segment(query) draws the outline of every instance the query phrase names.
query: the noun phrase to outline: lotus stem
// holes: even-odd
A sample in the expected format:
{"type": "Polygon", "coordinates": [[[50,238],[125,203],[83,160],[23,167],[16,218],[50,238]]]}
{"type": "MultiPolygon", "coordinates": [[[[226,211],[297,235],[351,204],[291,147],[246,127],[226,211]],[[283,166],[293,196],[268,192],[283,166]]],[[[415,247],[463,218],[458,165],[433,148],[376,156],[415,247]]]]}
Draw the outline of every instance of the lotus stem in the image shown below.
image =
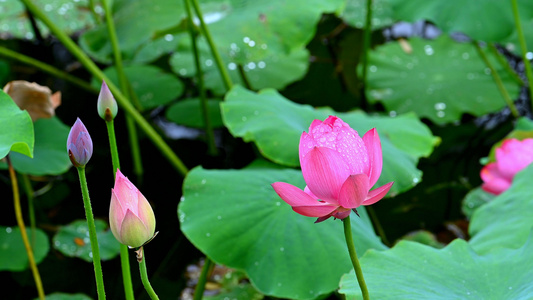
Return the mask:
{"type": "Polygon", "coordinates": [[[349,216],[345,218],[344,217],[343,221],[345,237],[349,253],[354,269],[364,300],[370,300],[369,294],[363,275],[362,271],[356,252],[353,240],[351,229],[351,225],[350,216],[349,216]]]}
{"type": "Polygon", "coordinates": [[[200,300],[202,299],[206,284],[208,275],[210,270],[213,265],[213,261],[208,257],[206,256],[202,270],[195,289],[194,296],[193,300],[200,300]]]}
{"type": "Polygon", "coordinates": [[[526,74],[528,81],[528,87],[530,96],[530,100],[533,108],[533,73],[529,59],[527,57],[527,47],[524,35],[521,24],[517,1],[515,0],[511,0],[512,9],[519,42],[521,49],[523,62],[525,67],[526,74]]]}
{"type": "Polygon", "coordinates": [[[362,62],[362,79],[363,85],[366,89],[367,83],[368,59],[368,54],[370,46],[371,39],[372,25],[372,0],[366,0],[366,10],[365,25],[363,41],[362,62]]]}
{"type": "Polygon", "coordinates": [[[147,273],[146,262],[144,255],[143,245],[136,251],[137,255],[137,259],[139,263],[140,270],[141,280],[145,289],[152,300],[159,300],[159,298],[153,289],[149,281],[147,273]]]}

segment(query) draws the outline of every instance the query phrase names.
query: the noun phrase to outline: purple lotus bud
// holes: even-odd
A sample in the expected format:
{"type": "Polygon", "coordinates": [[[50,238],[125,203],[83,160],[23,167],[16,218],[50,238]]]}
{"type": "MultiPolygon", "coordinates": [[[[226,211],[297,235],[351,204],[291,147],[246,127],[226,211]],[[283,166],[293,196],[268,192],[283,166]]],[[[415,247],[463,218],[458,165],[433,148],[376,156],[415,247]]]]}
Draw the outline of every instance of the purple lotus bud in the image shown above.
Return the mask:
{"type": "Polygon", "coordinates": [[[86,128],[82,122],[78,117],[69,133],[67,141],[67,149],[69,157],[72,163],[76,167],[84,167],[90,159],[92,155],[93,151],[93,144],[90,136],[86,128]]]}

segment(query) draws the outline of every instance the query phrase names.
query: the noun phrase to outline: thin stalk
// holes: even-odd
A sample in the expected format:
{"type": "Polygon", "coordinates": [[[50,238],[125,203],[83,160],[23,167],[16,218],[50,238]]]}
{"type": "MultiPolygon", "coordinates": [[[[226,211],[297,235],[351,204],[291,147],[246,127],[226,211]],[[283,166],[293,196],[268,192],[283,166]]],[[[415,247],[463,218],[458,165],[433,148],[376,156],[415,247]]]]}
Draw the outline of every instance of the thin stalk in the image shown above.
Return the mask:
{"type": "Polygon", "coordinates": [[[528,81],[528,86],[530,95],[530,99],[533,108],[533,73],[529,59],[527,57],[527,47],[524,35],[522,28],[518,9],[518,5],[516,0],[511,0],[512,7],[518,38],[522,53],[522,57],[525,68],[528,81]]]}
{"type": "MultiPolygon", "coordinates": [[[[120,244],[120,250],[121,266],[125,296],[127,300],[134,299],[134,295],[131,277],[131,273],[129,261],[129,254],[127,245],[120,244]]],[[[116,172],[120,167],[119,159],[114,127],[114,122],[112,118],[110,121],[106,121],[106,125],[109,139],[113,170],[113,176],[116,177],[116,172]]]]}
{"type": "Polygon", "coordinates": [[[370,218],[383,242],[385,245],[390,246],[389,242],[387,238],[384,230],[372,206],[366,206],[365,208],[369,214],[370,218]]]}
{"type": "Polygon", "coordinates": [[[369,294],[363,275],[362,271],[356,252],[353,240],[351,229],[351,225],[350,216],[349,216],[345,218],[344,217],[343,221],[345,237],[349,253],[354,269],[364,300],[370,300],[369,294]]]}
{"type": "Polygon", "coordinates": [[[208,257],[206,256],[202,270],[195,289],[194,296],[193,300],[200,300],[202,299],[209,272],[213,265],[214,265],[212,260],[208,257]]]}
{"type": "Polygon", "coordinates": [[[94,0],[89,0],[89,4],[90,10],[92,14],[94,19],[95,19],[95,22],[97,25],[101,23],[100,16],[96,13],[94,0]]]}
{"type": "Polygon", "coordinates": [[[68,73],[58,69],[50,65],[41,62],[37,60],[19,53],[11,50],[4,47],[0,46],[0,55],[4,56],[35,67],[58,78],[60,78],[65,80],[76,85],[81,88],[90,92],[96,93],[99,91],[93,87],[88,83],[68,73]]]}
{"type": "Polygon", "coordinates": [[[246,75],[243,67],[242,64],[238,64],[237,67],[239,74],[242,80],[244,85],[247,89],[252,90],[252,88],[251,84],[248,79],[246,75]]]}
{"type": "Polygon", "coordinates": [[[64,46],[69,50],[92,75],[102,81],[105,80],[118,103],[125,111],[133,117],[137,124],[146,134],[154,144],[176,169],[181,175],[186,175],[188,170],[179,158],[165,142],[162,138],[133,106],[121,92],[84,52],[58,27],[36,6],[29,0],[21,0],[35,16],[41,20],[64,46]]]}
{"type": "Polygon", "coordinates": [[[362,78],[363,86],[366,87],[367,85],[368,57],[370,45],[372,28],[371,19],[372,21],[372,0],[366,0],[366,11],[365,26],[363,42],[362,59],[362,78]]]}
{"type": "Polygon", "coordinates": [[[136,251],[137,255],[137,259],[139,263],[140,270],[141,280],[145,289],[152,300],[159,300],[159,298],[153,289],[150,283],[148,278],[146,264],[144,254],[143,246],[142,246],[136,251]]]}
{"type": "Polygon", "coordinates": [[[93,261],[96,283],[97,287],[98,299],[101,300],[106,299],[100,258],[99,249],[97,238],[96,231],[92,209],[89,196],[84,167],[77,167],[80,183],[84,205],[88,228],[91,246],[93,261]]]}
{"type": "Polygon", "coordinates": [[[495,56],[500,64],[511,76],[518,84],[523,85],[524,85],[524,82],[517,73],[513,70],[504,56],[500,52],[493,43],[488,43],[488,46],[491,51],[495,56]]]}
{"type": "Polygon", "coordinates": [[[478,53],[487,66],[491,71],[494,80],[499,90],[507,105],[510,109],[512,114],[515,118],[519,118],[520,116],[513,102],[498,73],[491,63],[486,55],[479,45],[477,41],[473,40],[472,43],[475,47],[478,53]]]}
{"type": "Polygon", "coordinates": [[[28,204],[28,212],[30,221],[31,235],[31,244],[32,250],[34,249],[35,245],[35,232],[36,224],[35,220],[34,197],[34,192],[31,183],[27,174],[21,174],[22,178],[22,181],[25,192],[27,196],[28,204]]]}
{"type": "MultiPolygon", "coordinates": [[[[128,81],[124,73],[120,48],[112,16],[112,12],[109,4],[107,0],[102,0],[102,5],[104,8],[105,18],[109,37],[113,52],[115,66],[119,82],[120,88],[124,96],[128,99],[130,99],[130,97],[128,81]]],[[[134,168],[134,172],[138,178],[142,178],[143,170],[139,144],[137,130],[133,118],[128,114],[126,114],[126,121],[129,138],[130,147],[132,154],[134,168]]]]}
{"type": "Polygon", "coordinates": [[[31,246],[26,232],[26,229],[22,215],[22,211],[20,203],[20,196],[19,192],[17,179],[15,171],[11,163],[9,155],[6,158],[8,165],[9,173],[12,184],[14,205],[15,210],[15,214],[18,226],[20,230],[25,249],[27,253],[29,263],[34,279],[40,300],[45,300],[45,295],[40,275],[36,264],[31,246]]]}
{"type": "Polygon", "coordinates": [[[209,154],[216,157],[218,151],[216,147],[214,133],[209,115],[209,111],[207,103],[206,94],[204,86],[203,75],[203,71],[201,66],[199,54],[194,29],[193,16],[189,2],[189,0],[184,0],[185,5],[188,17],[189,29],[194,56],[195,61],[196,73],[200,98],[201,109],[202,115],[204,122],[207,139],[209,154]]]}
{"type": "Polygon", "coordinates": [[[225,67],[218,51],[207,26],[204,21],[202,13],[199,6],[198,0],[191,0],[192,5],[200,22],[201,29],[209,45],[212,54],[214,58],[218,68],[224,84],[227,90],[230,90],[233,84],[227,71],[225,67]]]}

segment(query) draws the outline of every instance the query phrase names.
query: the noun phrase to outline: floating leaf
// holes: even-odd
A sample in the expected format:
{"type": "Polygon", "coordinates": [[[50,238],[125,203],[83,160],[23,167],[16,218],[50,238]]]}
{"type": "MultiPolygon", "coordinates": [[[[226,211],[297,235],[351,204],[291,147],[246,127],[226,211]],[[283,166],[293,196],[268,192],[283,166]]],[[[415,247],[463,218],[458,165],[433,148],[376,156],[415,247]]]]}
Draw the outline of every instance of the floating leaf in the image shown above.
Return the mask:
{"type": "MultiPolygon", "coordinates": [[[[22,271],[29,268],[28,256],[23,243],[20,229],[17,227],[6,227],[0,226],[0,270],[15,271],[22,271]]],[[[38,264],[44,259],[49,251],[49,243],[48,238],[44,232],[39,229],[35,229],[35,243],[32,248],[35,261],[38,264]]],[[[31,245],[33,240],[32,237],[32,233],[31,229],[26,229],[26,232],[31,245]]]]}
{"type": "MultiPolygon", "coordinates": [[[[436,123],[442,124],[459,120],[463,113],[469,113],[475,116],[479,116],[500,110],[505,106],[505,102],[495,84],[489,68],[485,64],[472,44],[468,43],[459,43],[446,36],[442,36],[432,41],[415,38],[409,40],[413,50],[411,54],[406,54],[396,42],[392,42],[378,48],[370,53],[369,58],[368,89],[367,95],[371,102],[381,101],[388,111],[397,113],[414,112],[420,117],[426,117],[436,123]]],[[[486,55],[497,70],[501,77],[505,87],[513,99],[517,97],[520,87],[502,67],[493,54],[483,49],[486,55]]]]}
{"type": "Polygon", "coordinates": [[[273,90],[264,90],[259,93],[254,93],[237,86],[227,94],[225,102],[221,104],[224,123],[234,136],[241,137],[246,141],[253,141],[265,157],[277,163],[290,166],[299,166],[298,145],[301,133],[308,130],[309,126],[314,119],[326,119],[329,114],[336,114],[358,131],[361,135],[373,127],[377,128],[381,138],[383,153],[383,171],[378,185],[392,181],[396,181],[391,190],[391,195],[406,190],[419,183],[421,176],[421,172],[415,168],[419,157],[426,156],[430,154],[436,141],[427,127],[420,122],[414,115],[405,115],[394,118],[384,117],[370,117],[361,112],[337,113],[329,109],[315,110],[309,106],[297,104],[289,101],[273,90]],[[405,143],[406,139],[412,142],[405,143]]]}
{"type": "MultiPolygon", "coordinates": [[[[234,268],[244,270],[254,285],[260,292],[277,297],[299,299],[311,299],[336,289],[341,275],[349,270],[351,265],[347,251],[341,221],[329,220],[319,224],[313,224],[314,219],[296,214],[273,190],[271,183],[279,181],[291,183],[301,188],[305,186],[301,172],[290,169],[275,169],[258,166],[250,169],[236,170],[205,170],[198,167],[189,172],[185,180],[183,197],[180,203],[178,213],[182,231],[193,244],[216,262],[234,268]]],[[[358,208],[361,219],[352,213],[352,229],[354,233],[357,252],[361,254],[370,248],[385,249],[374,232],[364,208],[358,208]]]]}
{"type": "Polygon", "coordinates": [[[66,142],[70,128],[54,117],[49,119],[39,119],[34,123],[35,129],[35,146],[33,159],[17,153],[10,155],[14,169],[21,173],[35,175],[58,175],[67,171],[72,165],[68,157],[66,149],[66,142]]]}
{"type": "MultiPolygon", "coordinates": [[[[173,75],[165,72],[161,69],[157,67],[145,65],[132,65],[124,67],[124,72],[140,104],[143,109],[148,109],[158,107],[156,106],[167,104],[178,97],[183,93],[184,87],[183,83],[173,75]]],[[[108,78],[118,86],[119,84],[115,67],[109,67],[104,72],[108,78]]],[[[95,79],[92,84],[99,89],[100,87],[95,79]]]]}
{"type": "MultiPolygon", "coordinates": [[[[177,124],[195,128],[205,128],[201,108],[200,99],[196,98],[192,99],[182,100],[172,105],[167,109],[166,114],[167,119],[177,124]]],[[[217,99],[209,99],[207,102],[207,107],[210,121],[213,128],[223,127],[220,110],[220,105],[221,101],[217,99]]]]}
{"type": "Polygon", "coordinates": [[[485,191],[480,187],[479,187],[470,191],[465,197],[463,201],[461,209],[463,213],[467,218],[471,218],[474,212],[479,208],[484,205],[488,203],[496,196],[485,191]]]}
{"type": "MultiPolygon", "coordinates": [[[[410,299],[414,300],[439,299],[527,299],[533,294],[533,288],[531,284],[533,257],[533,235],[526,244],[519,249],[514,250],[501,248],[484,255],[479,255],[475,253],[466,241],[458,239],[443,249],[438,250],[418,243],[402,241],[390,250],[381,252],[373,250],[369,250],[360,261],[371,298],[376,299],[410,299]]],[[[346,299],[363,299],[353,271],[343,277],[339,292],[346,295],[346,299]]]]}
{"type": "MultiPolygon", "coordinates": [[[[49,19],[54,20],[54,24],[64,32],[69,35],[92,26],[95,22],[91,12],[86,8],[90,5],[88,0],[38,0],[33,2],[49,19]]],[[[25,9],[24,4],[20,1],[2,1],[2,7],[0,10],[0,18],[2,21],[2,26],[0,26],[0,36],[10,36],[21,39],[35,39],[34,31],[25,9]]],[[[39,20],[37,20],[39,32],[45,36],[49,34],[48,28],[39,20]]]]}
{"type": "MultiPolygon", "coordinates": [[[[77,220],[66,226],[62,226],[53,238],[53,245],[55,249],[67,256],[80,258],[88,262],[92,262],[93,260],[88,228],[86,220],[77,220]]],[[[117,256],[120,251],[120,244],[114,237],[111,231],[107,227],[107,223],[101,220],[95,220],[95,224],[98,243],[99,244],[100,256],[102,260],[109,260],[117,256]]]]}
{"type": "Polygon", "coordinates": [[[520,172],[514,177],[512,185],[508,190],[496,197],[489,203],[485,204],[474,212],[469,228],[469,232],[472,237],[470,243],[475,250],[480,253],[485,253],[496,247],[518,248],[524,244],[528,237],[533,224],[533,220],[530,213],[533,209],[533,191],[531,188],[531,178],[533,178],[533,165],[531,165],[520,172]]]}
{"type": "Polygon", "coordinates": [[[33,124],[29,115],[26,111],[22,111],[18,107],[8,95],[2,91],[0,91],[0,124],[2,124],[2,129],[0,133],[0,158],[3,158],[11,151],[20,153],[29,157],[33,157],[34,143],[34,133],[33,124]]]}

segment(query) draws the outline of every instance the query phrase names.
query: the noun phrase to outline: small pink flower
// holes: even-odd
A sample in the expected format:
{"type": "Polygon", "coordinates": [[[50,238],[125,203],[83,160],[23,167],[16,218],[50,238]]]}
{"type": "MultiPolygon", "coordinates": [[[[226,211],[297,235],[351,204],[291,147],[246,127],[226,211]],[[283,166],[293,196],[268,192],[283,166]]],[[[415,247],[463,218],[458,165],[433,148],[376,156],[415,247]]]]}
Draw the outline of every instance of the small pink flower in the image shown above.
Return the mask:
{"type": "Polygon", "coordinates": [[[112,192],[109,215],[110,227],[113,234],[118,241],[123,244],[134,248],[139,247],[148,241],[154,236],[156,221],[153,211],[148,201],[134,185],[117,169],[115,185],[112,192]]]}
{"type": "Polygon", "coordinates": [[[357,132],[339,118],[331,116],[324,121],[314,120],[310,126],[309,133],[303,132],[300,139],[299,154],[301,167],[304,179],[307,185],[303,191],[296,187],[287,183],[277,182],[272,185],[277,194],[292,207],[294,211],[302,215],[312,217],[318,217],[317,222],[323,221],[332,216],[339,219],[343,219],[349,216],[351,210],[363,205],[373,204],[382,199],[390,189],[393,181],[371,191],[370,188],[377,182],[382,170],[382,153],[380,139],[375,128],[370,130],[361,138],[357,132]]]}
{"type": "Polygon", "coordinates": [[[510,187],[513,179],[516,174],[533,162],[533,138],[529,138],[521,141],[514,139],[508,139],[504,141],[500,147],[495,150],[496,161],[488,164],[481,170],[480,176],[484,182],[482,185],[482,189],[492,194],[499,195],[510,187]]]}
{"type": "Polygon", "coordinates": [[[111,121],[116,117],[118,110],[118,106],[116,101],[108,87],[104,80],[103,80],[97,103],[97,109],[99,116],[103,119],[107,121],[111,121]]]}
{"type": "Polygon", "coordinates": [[[78,117],[76,121],[72,127],[69,133],[67,140],[67,152],[72,163],[76,167],[84,167],[88,162],[92,156],[93,150],[93,145],[92,140],[86,128],[82,122],[78,117]]]}

